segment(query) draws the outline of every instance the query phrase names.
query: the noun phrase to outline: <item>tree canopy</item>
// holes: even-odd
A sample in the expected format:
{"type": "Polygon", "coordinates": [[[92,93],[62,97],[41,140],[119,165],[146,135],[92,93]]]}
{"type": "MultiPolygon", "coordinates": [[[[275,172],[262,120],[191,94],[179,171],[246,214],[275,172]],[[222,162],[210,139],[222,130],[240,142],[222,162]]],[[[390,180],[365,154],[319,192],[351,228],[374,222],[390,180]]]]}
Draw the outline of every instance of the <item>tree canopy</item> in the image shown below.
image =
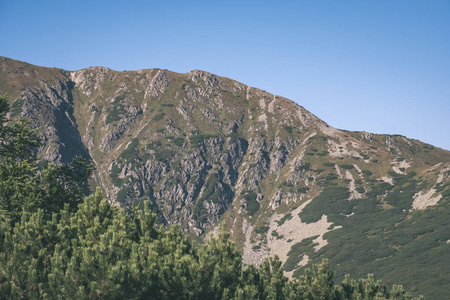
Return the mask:
{"type": "Polygon", "coordinates": [[[282,263],[277,256],[265,259],[260,267],[242,265],[242,258],[229,239],[229,234],[224,230],[216,237],[212,237],[203,245],[196,247],[174,226],[167,229],[155,225],[155,216],[146,205],[142,210],[135,209],[127,214],[125,210],[111,205],[102,196],[102,192],[98,189],[96,193],[86,198],[76,211],[70,211],[68,203],[58,214],[54,213],[49,220],[41,209],[31,213],[23,211],[20,221],[14,226],[4,220],[0,221],[0,298],[53,299],[340,299],[414,299],[400,286],[394,286],[390,291],[379,281],[375,281],[372,275],[365,279],[354,280],[348,277],[339,285],[335,285],[327,261],[315,266],[298,279],[290,280],[283,274],[282,263]]]}

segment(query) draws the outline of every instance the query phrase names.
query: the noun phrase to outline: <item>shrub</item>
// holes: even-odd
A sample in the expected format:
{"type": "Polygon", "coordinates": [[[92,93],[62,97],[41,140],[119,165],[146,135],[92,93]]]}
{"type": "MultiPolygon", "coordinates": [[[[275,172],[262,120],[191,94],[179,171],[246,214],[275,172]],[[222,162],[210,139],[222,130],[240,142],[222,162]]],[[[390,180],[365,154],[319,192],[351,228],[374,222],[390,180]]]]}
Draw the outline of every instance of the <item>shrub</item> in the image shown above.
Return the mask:
{"type": "Polygon", "coordinates": [[[175,138],[173,141],[175,145],[178,145],[176,146],[181,147],[184,143],[184,139],[182,138],[175,138]]]}
{"type": "Polygon", "coordinates": [[[292,214],[288,213],[289,214],[284,215],[280,220],[276,221],[278,225],[279,226],[284,225],[282,224],[286,223],[284,222],[289,220],[292,219],[292,214]]]}
{"type": "Polygon", "coordinates": [[[369,170],[362,170],[362,173],[368,176],[371,176],[373,173],[369,170]]]}
{"type": "Polygon", "coordinates": [[[309,171],[311,168],[309,163],[305,163],[305,164],[298,167],[298,171],[309,171]]]}
{"type": "Polygon", "coordinates": [[[135,138],[131,140],[131,141],[127,148],[119,155],[119,159],[121,159],[130,162],[137,158],[137,148],[139,141],[135,138]]]}
{"type": "Polygon", "coordinates": [[[354,168],[354,166],[350,164],[343,164],[339,166],[341,167],[341,168],[349,170],[354,168]]]}
{"type": "Polygon", "coordinates": [[[323,178],[327,181],[330,181],[338,179],[338,178],[337,174],[331,173],[330,173],[325,177],[323,178]]]}
{"type": "Polygon", "coordinates": [[[157,122],[163,119],[165,115],[165,114],[166,113],[162,112],[157,114],[151,119],[156,122],[157,122]]]}
{"type": "Polygon", "coordinates": [[[293,127],[291,126],[285,126],[284,129],[289,133],[293,133],[293,127]]]}
{"type": "Polygon", "coordinates": [[[310,189],[307,187],[299,187],[298,189],[297,187],[297,192],[300,193],[305,193],[310,189]]]}
{"type": "Polygon", "coordinates": [[[328,151],[324,151],[316,154],[319,156],[326,156],[330,153],[328,151]]]}
{"type": "Polygon", "coordinates": [[[271,227],[265,226],[260,226],[262,227],[258,227],[254,229],[254,233],[257,234],[263,234],[267,233],[270,228],[271,227]]]}
{"type": "Polygon", "coordinates": [[[247,213],[249,216],[253,216],[260,207],[259,203],[257,200],[257,194],[253,191],[249,190],[241,193],[241,196],[245,199],[247,203],[247,208],[246,206],[247,213]]]}
{"type": "Polygon", "coordinates": [[[355,190],[359,193],[364,193],[365,191],[364,187],[360,186],[361,187],[357,187],[355,190]]]}
{"type": "Polygon", "coordinates": [[[229,139],[229,143],[230,145],[235,143],[239,137],[239,134],[235,132],[233,132],[228,135],[229,139]]]}
{"type": "Polygon", "coordinates": [[[204,140],[217,137],[218,136],[210,135],[195,135],[190,138],[190,142],[193,147],[199,147],[200,145],[204,140]]]}

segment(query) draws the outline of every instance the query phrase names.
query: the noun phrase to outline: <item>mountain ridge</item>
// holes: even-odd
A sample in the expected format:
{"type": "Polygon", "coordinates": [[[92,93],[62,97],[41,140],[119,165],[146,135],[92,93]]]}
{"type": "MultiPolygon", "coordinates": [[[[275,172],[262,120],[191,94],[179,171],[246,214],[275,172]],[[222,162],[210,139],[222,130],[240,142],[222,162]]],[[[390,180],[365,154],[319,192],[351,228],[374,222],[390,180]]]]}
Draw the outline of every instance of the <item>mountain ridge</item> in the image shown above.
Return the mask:
{"type": "Polygon", "coordinates": [[[340,264],[336,275],[375,273],[386,282],[391,282],[379,274],[384,272],[394,277],[398,275],[391,269],[403,263],[416,268],[419,275],[409,277],[408,289],[425,294],[426,285],[436,286],[439,276],[422,283],[417,279],[431,268],[448,275],[436,262],[429,262],[430,268],[418,267],[410,255],[419,248],[447,253],[450,236],[441,229],[450,199],[450,152],[403,136],[344,131],[332,127],[293,101],[201,70],[179,73],[158,69],[147,69],[121,72],[102,67],[94,67],[73,71],[35,66],[0,57],[0,90],[8,92],[12,106],[11,117],[24,116],[32,119],[33,126],[42,128],[43,144],[39,149],[39,159],[49,162],[67,162],[79,154],[96,164],[96,175],[92,184],[101,186],[110,200],[125,206],[142,202],[149,202],[163,224],[178,224],[180,228],[201,238],[215,231],[221,222],[225,222],[243,255],[245,263],[259,263],[267,255],[279,254],[291,275],[299,274],[304,266],[328,256],[331,263],[340,264]],[[336,249],[357,254],[358,267],[353,265],[350,254],[342,254],[336,249]],[[351,240],[350,235],[355,237],[353,249],[341,241],[351,240]],[[422,224],[430,215],[441,221],[422,224]]]}

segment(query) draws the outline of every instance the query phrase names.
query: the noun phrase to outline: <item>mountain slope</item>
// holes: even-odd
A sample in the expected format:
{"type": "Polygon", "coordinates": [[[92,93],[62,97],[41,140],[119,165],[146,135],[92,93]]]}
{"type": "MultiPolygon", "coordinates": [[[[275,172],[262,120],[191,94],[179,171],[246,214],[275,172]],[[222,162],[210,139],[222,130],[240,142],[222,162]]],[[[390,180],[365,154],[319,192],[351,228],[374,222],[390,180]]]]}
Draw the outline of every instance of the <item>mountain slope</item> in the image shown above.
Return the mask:
{"type": "Polygon", "coordinates": [[[201,237],[217,228],[220,221],[226,222],[243,254],[245,263],[258,263],[267,255],[279,254],[285,264],[285,269],[295,275],[306,265],[328,257],[340,279],[346,271],[361,277],[370,271],[387,283],[398,282],[397,277],[401,276],[409,290],[436,297],[449,292],[444,281],[450,274],[439,260],[450,259],[450,233],[445,230],[449,212],[450,190],[450,152],[405,137],[336,130],[294,102],[232,80],[197,70],[182,74],[156,69],[120,72],[101,67],[95,67],[72,72],[35,66],[5,58],[0,58],[0,91],[8,92],[12,105],[11,118],[20,114],[32,119],[35,126],[40,126],[44,139],[39,155],[42,160],[67,162],[77,155],[92,159],[97,169],[95,183],[101,186],[111,201],[126,205],[149,201],[163,224],[179,224],[182,229],[201,237]]]}

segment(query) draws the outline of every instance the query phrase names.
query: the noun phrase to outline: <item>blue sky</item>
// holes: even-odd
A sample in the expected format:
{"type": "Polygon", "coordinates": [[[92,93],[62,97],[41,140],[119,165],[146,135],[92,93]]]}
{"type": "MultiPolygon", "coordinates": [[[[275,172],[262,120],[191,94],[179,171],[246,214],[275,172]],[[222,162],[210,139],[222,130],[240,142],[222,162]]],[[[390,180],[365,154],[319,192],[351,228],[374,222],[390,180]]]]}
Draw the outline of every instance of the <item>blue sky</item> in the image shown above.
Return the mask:
{"type": "Polygon", "coordinates": [[[161,68],[179,72],[200,69],[234,79],[295,101],[331,125],[341,129],[405,135],[450,150],[450,1],[444,0],[312,1],[232,1],[121,1],[105,0],[83,1],[48,0],[42,1],[0,0],[0,55],[38,65],[75,70],[92,66],[104,66],[117,70],[135,70],[145,68],[161,68]]]}

